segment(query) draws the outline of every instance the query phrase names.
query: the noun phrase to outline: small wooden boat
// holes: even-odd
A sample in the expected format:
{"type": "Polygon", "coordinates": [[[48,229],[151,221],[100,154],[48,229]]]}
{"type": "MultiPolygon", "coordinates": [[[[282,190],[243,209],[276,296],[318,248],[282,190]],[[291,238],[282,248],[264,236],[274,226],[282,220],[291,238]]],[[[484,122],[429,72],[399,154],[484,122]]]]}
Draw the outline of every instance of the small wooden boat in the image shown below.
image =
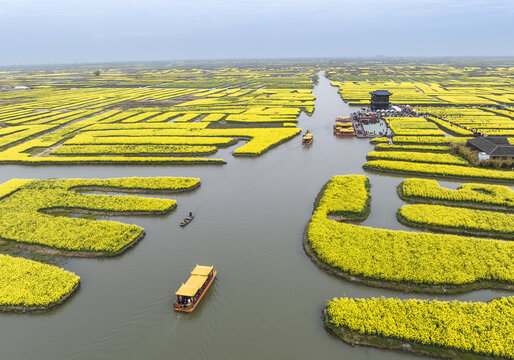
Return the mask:
{"type": "Polygon", "coordinates": [[[176,292],[176,300],[174,304],[174,311],[191,312],[195,310],[195,309],[201,301],[207,291],[213,283],[217,273],[213,268],[213,266],[202,266],[197,264],[191,273],[190,277],[184,285],[184,282],[176,292]]]}
{"type": "Polygon", "coordinates": [[[194,218],[194,214],[193,213],[189,213],[191,214],[185,218],[184,219],[181,223],[180,226],[183,227],[189,224],[194,218]]]}
{"type": "Polygon", "coordinates": [[[302,145],[308,145],[312,144],[312,143],[314,139],[313,134],[309,132],[307,132],[303,135],[302,140],[302,145]]]}

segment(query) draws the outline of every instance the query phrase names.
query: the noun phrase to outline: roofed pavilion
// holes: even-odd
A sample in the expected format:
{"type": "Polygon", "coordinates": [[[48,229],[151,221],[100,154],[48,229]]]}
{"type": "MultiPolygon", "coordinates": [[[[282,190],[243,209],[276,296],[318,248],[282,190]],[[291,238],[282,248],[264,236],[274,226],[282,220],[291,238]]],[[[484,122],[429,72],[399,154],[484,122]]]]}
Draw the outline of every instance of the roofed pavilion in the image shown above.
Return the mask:
{"type": "Polygon", "coordinates": [[[370,92],[371,96],[371,110],[373,110],[388,109],[390,105],[389,98],[389,96],[393,94],[387,90],[376,90],[372,92],[370,92]]]}

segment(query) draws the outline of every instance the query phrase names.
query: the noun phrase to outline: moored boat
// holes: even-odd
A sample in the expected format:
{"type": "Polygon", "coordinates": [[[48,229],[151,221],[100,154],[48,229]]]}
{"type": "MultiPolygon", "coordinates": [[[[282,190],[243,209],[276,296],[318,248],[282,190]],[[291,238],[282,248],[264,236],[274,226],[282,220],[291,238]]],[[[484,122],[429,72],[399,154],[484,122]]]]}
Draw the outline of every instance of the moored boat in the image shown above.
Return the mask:
{"type": "Polygon", "coordinates": [[[355,136],[356,134],[355,130],[351,122],[349,123],[341,123],[337,122],[333,127],[333,131],[334,135],[339,136],[355,136]]]}
{"type": "Polygon", "coordinates": [[[174,311],[190,312],[194,311],[214,281],[217,273],[213,268],[213,266],[208,266],[196,265],[192,272],[190,277],[184,285],[184,282],[176,292],[176,300],[174,304],[174,311]]]}
{"type": "Polygon", "coordinates": [[[348,137],[352,137],[356,136],[356,133],[353,131],[336,131],[335,130],[334,135],[339,136],[348,137]]]}
{"type": "Polygon", "coordinates": [[[344,117],[340,116],[336,118],[336,123],[351,123],[351,118],[349,117],[344,117]]]}

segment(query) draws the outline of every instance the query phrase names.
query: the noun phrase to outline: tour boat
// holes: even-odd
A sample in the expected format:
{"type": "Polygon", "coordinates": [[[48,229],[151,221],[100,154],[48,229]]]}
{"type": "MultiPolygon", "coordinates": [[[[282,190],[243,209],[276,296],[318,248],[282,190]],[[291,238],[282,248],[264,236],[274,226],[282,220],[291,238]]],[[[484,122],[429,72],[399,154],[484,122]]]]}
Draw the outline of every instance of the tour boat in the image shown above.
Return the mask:
{"type": "Polygon", "coordinates": [[[194,311],[197,306],[200,302],[207,291],[213,283],[217,273],[213,268],[213,266],[205,266],[197,265],[192,272],[190,277],[184,285],[184,282],[176,292],[176,300],[174,304],[174,311],[190,312],[194,311]]]}
{"type": "Polygon", "coordinates": [[[307,132],[307,133],[304,134],[302,138],[302,145],[309,145],[313,142],[314,138],[312,133],[307,132]]]}

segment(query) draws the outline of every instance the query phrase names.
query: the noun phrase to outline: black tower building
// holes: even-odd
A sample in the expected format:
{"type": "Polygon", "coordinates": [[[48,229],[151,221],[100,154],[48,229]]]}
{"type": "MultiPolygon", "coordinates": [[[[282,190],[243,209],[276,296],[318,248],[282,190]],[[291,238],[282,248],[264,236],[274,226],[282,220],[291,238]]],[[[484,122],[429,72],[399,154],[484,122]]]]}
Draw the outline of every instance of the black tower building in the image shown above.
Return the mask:
{"type": "Polygon", "coordinates": [[[370,92],[371,96],[371,110],[388,109],[390,104],[389,100],[389,96],[393,94],[388,91],[389,90],[376,90],[372,92],[370,92]]]}

